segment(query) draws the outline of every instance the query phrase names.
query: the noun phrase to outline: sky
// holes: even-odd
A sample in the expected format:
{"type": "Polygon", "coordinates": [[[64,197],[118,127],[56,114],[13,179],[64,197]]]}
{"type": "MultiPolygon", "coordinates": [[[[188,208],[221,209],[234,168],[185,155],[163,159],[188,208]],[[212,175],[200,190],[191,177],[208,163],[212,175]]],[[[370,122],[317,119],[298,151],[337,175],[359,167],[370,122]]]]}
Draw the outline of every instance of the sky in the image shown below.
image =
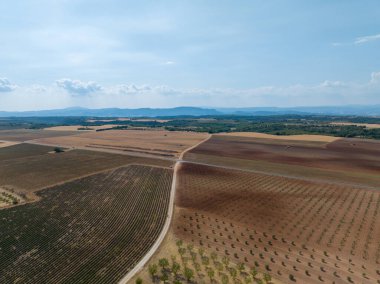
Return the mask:
{"type": "Polygon", "coordinates": [[[77,106],[93,108],[115,107],[126,108],[192,106],[210,107],[309,106],[363,104],[380,104],[380,0],[287,0],[166,0],[138,0],[3,0],[0,7],[0,110],[16,111],[63,108],[77,106]]]}

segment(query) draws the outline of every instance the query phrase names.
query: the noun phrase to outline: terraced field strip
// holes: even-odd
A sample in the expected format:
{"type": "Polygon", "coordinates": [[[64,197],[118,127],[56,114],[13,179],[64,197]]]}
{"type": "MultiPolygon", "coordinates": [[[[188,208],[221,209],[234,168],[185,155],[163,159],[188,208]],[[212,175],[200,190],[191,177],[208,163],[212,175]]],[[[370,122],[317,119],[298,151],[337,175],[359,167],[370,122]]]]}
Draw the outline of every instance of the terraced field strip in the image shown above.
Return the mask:
{"type": "Polygon", "coordinates": [[[129,164],[135,164],[154,165],[168,167],[172,165],[174,161],[169,161],[165,160],[114,154],[85,150],[72,150],[72,151],[56,154],[52,154],[24,157],[16,159],[9,159],[0,163],[0,185],[9,185],[24,192],[32,192],[42,188],[66,181],[102,171],[129,164]]]}
{"type": "Polygon", "coordinates": [[[0,279],[0,283],[116,283],[139,262],[156,241],[167,219],[171,188],[172,170],[155,167],[139,166],[130,166],[91,176],[43,190],[38,193],[40,201],[0,211],[0,279]]]}

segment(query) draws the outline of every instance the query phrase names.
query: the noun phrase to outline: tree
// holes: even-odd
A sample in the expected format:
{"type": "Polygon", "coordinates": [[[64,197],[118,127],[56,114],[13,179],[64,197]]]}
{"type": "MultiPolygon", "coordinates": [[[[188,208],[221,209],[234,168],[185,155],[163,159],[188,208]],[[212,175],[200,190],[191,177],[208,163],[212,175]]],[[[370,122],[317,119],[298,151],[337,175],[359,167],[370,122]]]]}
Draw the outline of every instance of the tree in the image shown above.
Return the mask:
{"type": "Polygon", "coordinates": [[[229,272],[232,278],[235,279],[237,276],[237,270],[235,268],[231,267],[230,269],[229,267],[229,272]]]}
{"type": "Polygon", "coordinates": [[[222,284],[228,284],[229,283],[229,279],[227,275],[223,274],[221,278],[222,284]]]}
{"type": "Polygon", "coordinates": [[[241,274],[245,269],[245,264],[243,263],[239,263],[237,266],[238,269],[241,274]]]}
{"type": "Polygon", "coordinates": [[[59,147],[55,147],[54,150],[55,153],[61,153],[65,151],[63,149],[59,147]]]}
{"type": "Polygon", "coordinates": [[[187,267],[185,267],[184,271],[184,275],[187,281],[189,281],[194,277],[194,273],[193,270],[187,267]]]}
{"type": "Polygon", "coordinates": [[[163,268],[164,269],[165,269],[169,266],[169,262],[168,259],[164,258],[160,258],[162,259],[159,259],[159,266],[163,268]]]}
{"type": "Polygon", "coordinates": [[[198,252],[201,257],[205,256],[204,255],[205,251],[203,248],[199,248],[198,252]]]}
{"type": "Polygon", "coordinates": [[[217,254],[214,252],[212,252],[211,255],[211,259],[215,262],[217,259],[217,254]]]}
{"type": "Polygon", "coordinates": [[[181,240],[177,240],[176,244],[178,247],[182,247],[183,243],[183,241],[181,240]]]}
{"type": "Polygon", "coordinates": [[[172,269],[171,267],[173,274],[174,272],[174,274],[176,277],[181,268],[180,264],[174,261],[172,264],[172,269]]]}
{"type": "Polygon", "coordinates": [[[270,283],[271,279],[271,277],[268,273],[264,273],[264,275],[263,276],[266,283],[270,283]]]}
{"type": "Polygon", "coordinates": [[[149,264],[148,271],[149,269],[149,273],[152,279],[154,279],[156,277],[157,271],[157,265],[155,264],[151,264],[150,266],[149,264]]]}
{"type": "Polygon", "coordinates": [[[250,276],[246,276],[244,279],[244,283],[247,284],[253,283],[252,282],[252,280],[250,276]]]}
{"type": "Polygon", "coordinates": [[[226,256],[225,255],[222,259],[223,264],[227,267],[229,265],[230,261],[228,257],[226,256]]]}
{"type": "Polygon", "coordinates": [[[143,280],[141,278],[137,278],[135,282],[137,284],[142,284],[143,282],[143,280]]]}
{"type": "Polygon", "coordinates": [[[161,281],[165,282],[164,283],[169,280],[169,277],[167,273],[163,273],[161,277],[160,276],[161,281]]]}
{"type": "Polygon", "coordinates": [[[258,273],[256,269],[257,268],[252,268],[250,272],[251,276],[252,274],[253,279],[255,279],[258,273]]]}
{"type": "Polygon", "coordinates": [[[212,280],[214,277],[215,276],[215,272],[212,268],[208,268],[207,271],[207,273],[209,277],[211,282],[212,282],[212,280]]]}

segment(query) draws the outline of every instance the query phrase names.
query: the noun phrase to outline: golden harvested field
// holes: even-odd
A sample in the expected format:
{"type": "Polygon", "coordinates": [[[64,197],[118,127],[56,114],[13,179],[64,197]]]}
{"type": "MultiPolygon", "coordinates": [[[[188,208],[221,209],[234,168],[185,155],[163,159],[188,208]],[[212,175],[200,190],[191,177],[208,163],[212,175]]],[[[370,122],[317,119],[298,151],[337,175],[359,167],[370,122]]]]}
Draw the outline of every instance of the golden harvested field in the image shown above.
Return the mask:
{"type": "Polygon", "coordinates": [[[334,122],[330,124],[337,125],[350,125],[361,126],[365,127],[369,129],[373,129],[380,128],[380,124],[375,124],[359,123],[343,122],[334,122]]]}
{"type": "Polygon", "coordinates": [[[110,124],[108,125],[92,126],[88,126],[87,128],[89,129],[79,129],[81,128],[85,128],[87,127],[85,126],[79,125],[61,126],[57,126],[53,127],[45,128],[45,130],[54,131],[76,131],[80,132],[87,131],[94,131],[98,130],[107,129],[114,127],[120,126],[121,125],[114,124],[110,124]]]}
{"type": "Polygon", "coordinates": [[[0,148],[3,148],[11,146],[18,144],[18,142],[1,141],[0,141],[0,148]]]}
{"type": "Polygon", "coordinates": [[[180,168],[176,200],[177,209],[173,223],[176,238],[216,252],[221,256],[228,256],[232,261],[255,265],[259,271],[267,272],[284,283],[380,283],[380,222],[380,191],[359,189],[353,187],[261,174],[184,163],[180,168]]]}
{"type": "Polygon", "coordinates": [[[71,136],[44,138],[35,140],[38,143],[71,147],[81,147],[101,149],[153,155],[164,157],[178,157],[181,152],[187,148],[198,143],[207,137],[207,134],[184,132],[176,132],[156,130],[109,130],[111,131],[88,132],[71,136]]]}
{"type": "Polygon", "coordinates": [[[61,131],[61,132],[46,130],[21,129],[18,129],[14,130],[0,130],[0,140],[10,141],[15,142],[24,142],[30,140],[43,138],[52,137],[71,135],[77,134],[77,131],[61,131]]]}
{"type": "Polygon", "coordinates": [[[245,137],[258,138],[273,139],[278,140],[299,141],[305,141],[326,142],[332,142],[337,140],[341,138],[336,137],[319,135],[305,135],[307,134],[301,135],[272,135],[263,133],[251,132],[233,132],[231,133],[218,134],[216,135],[231,136],[245,137]]]}

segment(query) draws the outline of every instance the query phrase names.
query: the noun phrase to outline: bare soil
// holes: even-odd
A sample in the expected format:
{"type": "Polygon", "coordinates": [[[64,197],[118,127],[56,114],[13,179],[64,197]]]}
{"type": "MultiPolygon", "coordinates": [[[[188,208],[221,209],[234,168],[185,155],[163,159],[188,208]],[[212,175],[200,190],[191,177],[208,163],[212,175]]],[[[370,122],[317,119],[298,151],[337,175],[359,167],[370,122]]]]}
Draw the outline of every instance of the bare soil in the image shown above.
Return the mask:
{"type": "Polygon", "coordinates": [[[45,128],[45,130],[56,131],[75,131],[79,132],[88,131],[94,131],[98,130],[107,129],[114,127],[120,126],[121,125],[113,124],[108,124],[110,125],[91,126],[74,125],[68,126],[60,126],[45,128]],[[80,128],[89,128],[86,130],[84,130],[80,128]]]}
{"type": "Polygon", "coordinates": [[[59,145],[70,147],[84,147],[100,149],[109,149],[119,151],[123,151],[141,153],[146,153],[159,156],[174,157],[178,157],[182,151],[189,147],[198,143],[207,137],[207,134],[184,132],[158,131],[151,130],[109,130],[111,131],[92,132],[88,132],[73,136],[55,137],[35,140],[35,142],[44,144],[59,145]]]}
{"type": "Polygon", "coordinates": [[[77,131],[56,131],[44,130],[24,129],[18,129],[14,130],[0,130],[0,140],[3,140],[15,142],[24,142],[30,140],[51,137],[64,136],[69,135],[73,135],[78,134],[77,131]]]}
{"type": "Polygon", "coordinates": [[[255,264],[260,271],[267,271],[274,277],[285,283],[293,283],[291,274],[298,283],[380,283],[380,222],[380,191],[359,189],[352,187],[260,174],[256,174],[191,164],[183,164],[179,174],[179,183],[176,199],[177,213],[173,225],[176,237],[228,256],[234,261],[238,262],[242,261],[250,265],[255,264]]]}
{"type": "Polygon", "coordinates": [[[231,133],[227,133],[221,134],[219,135],[229,136],[248,137],[255,138],[259,138],[272,139],[279,140],[300,141],[307,141],[326,142],[332,142],[337,140],[341,138],[337,137],[328,136],[320,135],[305,135],[307,134],[299,135],[272,135],[263,133],[251,132],[233,132],[231,133]]]}
{"type": "Polygon", "coordinates": [[[157,159],[145,158],[99,152],[83,150],[73,150],[71,151],[52,155],[50,154],[44,154],[5,160],[0,163],[0,185],[10,185],[23,192],[33,192],[42,188],[60,183],[94,173],[130,164],[141,164],[168,167],[172,165],[171,161],[157,159]]]}
{"type": "Polygon", "coordinates": [[[256,138],[221,136],[214,136],[209,140],[185,155],[186,159],[203,162],[208,157],[209,161],[225,158],[225,164],[228,165],[230,160],[241,161],[242,166],[248,161],[253,161],[252,168],[260,170],[266,167],[266,165],[274,165],[278,168],[290,168],[286,170],[292,172],[294,165],[294,170],[300,169],[313,170],[320,173],[326,172],[326,176],[332,176],[337,173],[337,179],[343,182],[349,182],[351,173],[356,183],[373,184],[380,181],[380,141],[371,140],[349,139],[340,139],[330,143],[324,144],[314,144],[317,142],[290,141],[256,138]],[[347,180],[344,178],[348,176],[347,180]]]}

